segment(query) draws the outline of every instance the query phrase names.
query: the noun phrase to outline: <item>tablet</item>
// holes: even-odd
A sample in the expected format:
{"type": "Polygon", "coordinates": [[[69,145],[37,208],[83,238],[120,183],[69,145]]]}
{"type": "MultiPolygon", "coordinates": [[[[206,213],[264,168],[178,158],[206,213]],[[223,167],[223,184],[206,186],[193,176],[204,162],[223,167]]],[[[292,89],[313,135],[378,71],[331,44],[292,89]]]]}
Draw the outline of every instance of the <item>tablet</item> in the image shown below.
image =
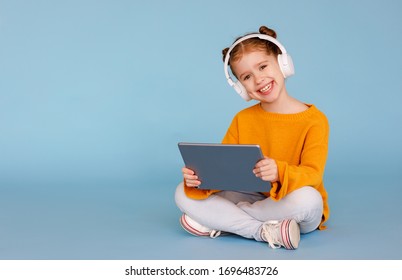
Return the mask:
{"type": "Polygon", "coordinates": [[[206,189],[225,190],[249,192],[269,192],[271,188],[271,183],[263,180],[255,176],[253,170],[256,163],[264,157],[259,146],[260,145],[240,145],[218,144],[194,143],[189,143],[179,142],[178,146],[185,165],[189,169],[193,170],[201,182],[200,189],[206,189]]]}

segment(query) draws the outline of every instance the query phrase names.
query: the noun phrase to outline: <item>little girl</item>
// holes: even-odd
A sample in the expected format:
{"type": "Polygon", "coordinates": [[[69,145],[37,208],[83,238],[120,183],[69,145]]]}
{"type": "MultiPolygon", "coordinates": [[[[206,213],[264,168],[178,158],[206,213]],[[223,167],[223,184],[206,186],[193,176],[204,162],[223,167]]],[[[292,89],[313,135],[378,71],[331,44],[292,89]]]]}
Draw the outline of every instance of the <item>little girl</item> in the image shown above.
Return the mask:
{"type": "Polygon", "coordinates": [[[276,32],[262,25],[257,33],[241,37],[234,42],[231,47],[223,50],[223,59],[225,63],[225,73],[229,83],[246,100],[255,99],[258,103],[239,112],[234,118],[223,139],[222,144],[259,144],[264,155],[264,159],[260,160],[253,169],[254,175],[267,182],[267,191],[263,193],[253,193],[196,189],[201,183],[193,171],[184,167],[182,170],[184,181],[178,185],[175,195],[176,204],[183,213],[180,220],[182,227],[190,233],[199,236],[209,236],[214,238],[224,233],[230,233],[268,243],[273,248],[297,249],[299,244],[300,235],[325,228],[324,223],[329,218],[329,209],[327,201],[327,193],[324,187],[323,178],[328,149],[329,125],[326,116],[313,105],[304,103],[290,96],[286,90],[285,79],[294,73],[292,61],[285,49],[276,39],[276,32]],[[228,66],[238,81],[233,81],[227,71],[228,66]]]}

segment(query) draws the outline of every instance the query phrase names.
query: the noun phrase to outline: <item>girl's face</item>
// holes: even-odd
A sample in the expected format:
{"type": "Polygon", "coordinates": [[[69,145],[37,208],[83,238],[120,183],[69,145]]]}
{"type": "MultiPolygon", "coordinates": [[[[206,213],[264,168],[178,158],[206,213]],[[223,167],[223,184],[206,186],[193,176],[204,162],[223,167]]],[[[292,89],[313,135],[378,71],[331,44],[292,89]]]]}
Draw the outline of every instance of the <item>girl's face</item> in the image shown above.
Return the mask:
{"type": "Polygon", "coordinates": [[[251,98],[266,103],[273,103],[280,97],[282,92],[286,90],[284,84],[284,78],[277,61],[277,57],[273,55],[269,55],[264,51],[254,51],[243,54],[240,60],[231,63],[232,69],[238,79],[245,88],[251,98]]]}

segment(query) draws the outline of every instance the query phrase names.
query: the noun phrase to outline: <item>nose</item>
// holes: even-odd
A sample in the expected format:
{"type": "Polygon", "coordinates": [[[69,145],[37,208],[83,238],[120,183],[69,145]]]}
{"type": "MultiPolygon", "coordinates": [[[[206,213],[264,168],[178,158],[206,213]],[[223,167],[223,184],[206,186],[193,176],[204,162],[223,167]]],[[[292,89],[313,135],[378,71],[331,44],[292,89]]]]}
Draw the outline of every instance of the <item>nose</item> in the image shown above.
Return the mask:
{"type": "Polygon", "coordinates": [[[256,74],[256,83],[258,84],[262,84],[260,83],[264,82],[265,78],[262,74],[258,74],[257,76],[256,74]]]}

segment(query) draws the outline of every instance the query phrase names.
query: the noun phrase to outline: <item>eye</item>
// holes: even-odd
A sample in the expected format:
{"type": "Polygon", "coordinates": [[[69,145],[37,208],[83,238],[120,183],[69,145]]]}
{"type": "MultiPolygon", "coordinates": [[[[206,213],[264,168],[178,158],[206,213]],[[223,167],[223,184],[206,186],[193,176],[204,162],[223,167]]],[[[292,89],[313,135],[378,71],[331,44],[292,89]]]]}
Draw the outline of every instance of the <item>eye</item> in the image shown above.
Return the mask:
{"type": "Polygon", "coordinates": [[[267,66],[268,65],[264,64],[260,66],[260,70],[264,70],[267,66]]]}
{"type": "Polygon", "coordinates": [[[243,77],[243,81],[250,79],[250,75],[247,75],[243,77]]]}

